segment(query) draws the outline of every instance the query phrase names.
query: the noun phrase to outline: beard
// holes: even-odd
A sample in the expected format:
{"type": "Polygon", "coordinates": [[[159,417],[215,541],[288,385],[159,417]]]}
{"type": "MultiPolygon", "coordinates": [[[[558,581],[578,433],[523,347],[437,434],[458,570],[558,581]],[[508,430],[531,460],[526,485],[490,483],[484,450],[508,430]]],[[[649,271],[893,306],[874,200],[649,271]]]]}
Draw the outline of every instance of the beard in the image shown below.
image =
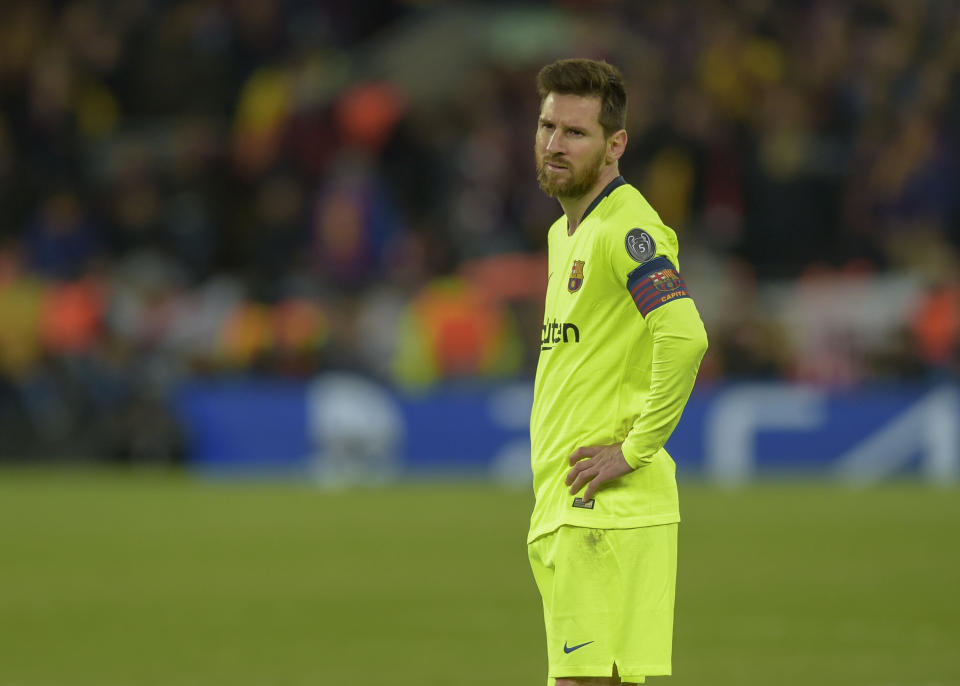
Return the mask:
{"type": "Polygon", "coordinates": [[[550,161],[560,162],[562,158],[556,157],[548,157],[535,151],[538,183],[543,191],[550,197],[557,198],[574,198],[582,196],[591,190],[598,180],[605,162],[606,149],[602,146],[593,158],[589,159],[582,169],[578,171],[570,165],[568,161],[563,161],[567,166],[569,174],[565,174],[561,177],[547,168],[546,163],[550,161]]]}

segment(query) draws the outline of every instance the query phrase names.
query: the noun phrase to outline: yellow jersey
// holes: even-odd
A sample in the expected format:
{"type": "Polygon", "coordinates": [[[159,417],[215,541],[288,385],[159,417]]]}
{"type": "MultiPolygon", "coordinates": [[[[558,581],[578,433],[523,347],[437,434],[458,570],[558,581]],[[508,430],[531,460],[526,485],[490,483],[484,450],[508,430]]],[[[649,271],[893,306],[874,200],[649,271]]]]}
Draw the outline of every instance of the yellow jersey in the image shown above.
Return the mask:
{"type": "Polygon", "coordinates": [[[663,446],[677,423],[691,391],[706,345],[706,334],[697,310],[679,271],[677,237],[635,188],[618,176],[593,200],[573,235],[568,235],[566,217],[560,217],[550,228],[548,238],[548,284],[530,424],[532,467],[536,500],[527,541],[566,525],[600,528],[632,528],[680,521],[674,462],[663,446]],[[634,471],[602,486],[589,502],[570,494],[564,480],[570,468],[568,457],[580,446],[622,443],[623,455],[634,471]]]}

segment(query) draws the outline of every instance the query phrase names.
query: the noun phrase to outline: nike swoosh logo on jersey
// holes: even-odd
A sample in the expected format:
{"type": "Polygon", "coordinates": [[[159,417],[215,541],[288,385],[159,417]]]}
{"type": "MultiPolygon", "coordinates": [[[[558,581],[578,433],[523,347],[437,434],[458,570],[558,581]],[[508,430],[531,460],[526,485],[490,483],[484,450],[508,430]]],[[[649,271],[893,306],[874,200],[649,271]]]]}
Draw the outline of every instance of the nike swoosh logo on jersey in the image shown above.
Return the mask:
{"type": "Polygon", "coordinates": [[[578,649],[590,644],[595,641],[589,641],[584,643],[570,647],[568,647],[566,641],[563,648],[564,652],[568,654],[578,649]]]}

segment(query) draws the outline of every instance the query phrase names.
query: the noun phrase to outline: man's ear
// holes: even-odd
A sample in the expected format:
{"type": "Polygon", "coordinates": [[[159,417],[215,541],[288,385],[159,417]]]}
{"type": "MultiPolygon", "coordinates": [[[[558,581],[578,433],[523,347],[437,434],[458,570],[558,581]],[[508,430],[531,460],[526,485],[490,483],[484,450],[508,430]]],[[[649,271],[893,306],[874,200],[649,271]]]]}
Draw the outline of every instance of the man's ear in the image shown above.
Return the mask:
{"type": "Polygon", "coordinates": [[[627,134],[625,130],[621,129],[610,136],[607,140],[607,163],[611,163],[619,160],[624,153],[627,142],[627,134]]]}

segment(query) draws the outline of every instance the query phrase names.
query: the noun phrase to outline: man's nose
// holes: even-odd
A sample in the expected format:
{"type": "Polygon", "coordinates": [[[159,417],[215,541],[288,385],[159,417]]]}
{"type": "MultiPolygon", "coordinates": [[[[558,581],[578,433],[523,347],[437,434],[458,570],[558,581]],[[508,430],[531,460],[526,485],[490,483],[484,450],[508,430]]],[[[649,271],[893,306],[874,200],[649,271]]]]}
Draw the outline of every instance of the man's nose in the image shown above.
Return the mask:
{"type": "Polygon", "coordinates": [[[563,152],[562,138],[559,134],[559,131],[553,131],[547,140],[546,151],[555,153],[558,152],[563,152]]]}

